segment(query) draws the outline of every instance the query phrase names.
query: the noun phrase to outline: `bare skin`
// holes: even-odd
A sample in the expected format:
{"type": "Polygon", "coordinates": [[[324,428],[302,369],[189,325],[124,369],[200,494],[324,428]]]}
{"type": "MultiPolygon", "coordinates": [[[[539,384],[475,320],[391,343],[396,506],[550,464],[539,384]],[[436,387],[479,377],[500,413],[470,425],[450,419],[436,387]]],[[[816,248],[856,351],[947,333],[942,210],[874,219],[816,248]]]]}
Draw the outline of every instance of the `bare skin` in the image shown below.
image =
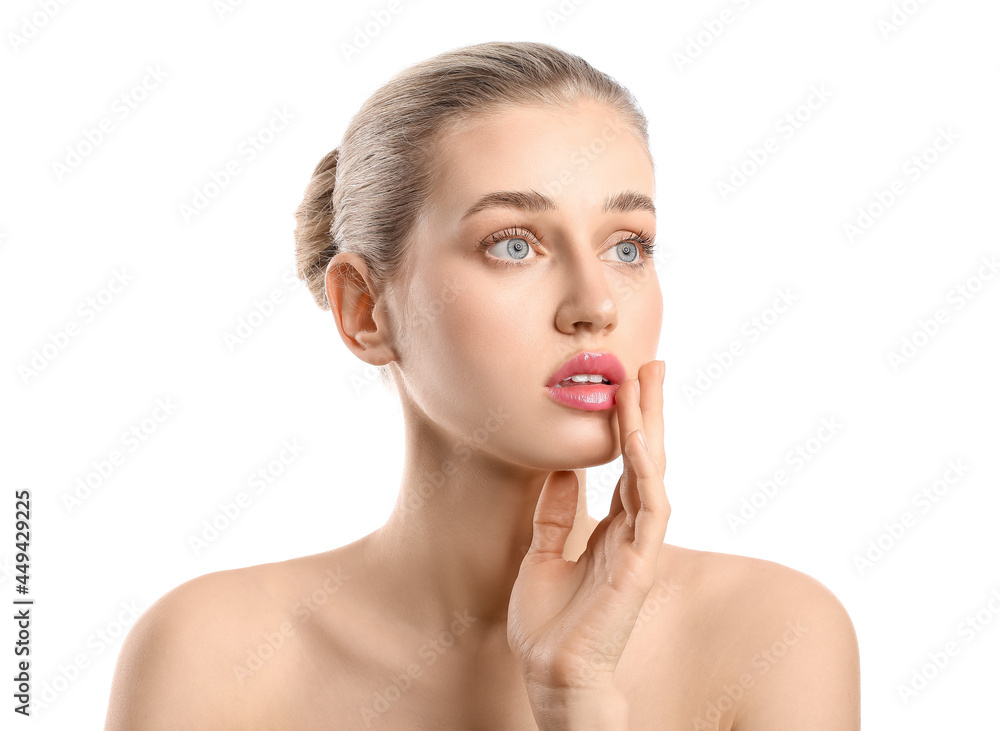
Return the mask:
{"type": "MultiPolygon", "coordinates": [[[[653,361],[661,327],[662,299],[652,262],[630,269],[616,255],[615,243],[639,232],[655,233],[655,214],[643,209],[605,212],[607,197],[629,190],[654,198],[653,170],[645,151],[610,110],[584,101],[571,113],[528,107],[512,108],[454,134],[440,147],[440,176],[413,238],[416,255],[398,310],[374,288],[362,259],[339,253],[328,272],[327,289],[341,339],[361,360],[374,365],[391,364],[406,423],[406,458],[396,507],[384,527],[347,546],[314,556],[201,576],[164,595],[138,622],[121,650],[105,729],[250,728],[536,729],[538,714],[526,688],[524,658],[511,650],[509,612],[516,602],[528,620],[545,619],[529,591],[514,592],[533,538],[533,519],[544,484],[613,460],[639,424],[647,438],[660,492],[665,465],[660,361],[653,361]],[[613,352],[627,371],[615,400],[640,394],[638,407],[584,413],[553,401],[542,387],[553,371],[580,350],[613,352]],[[462,217],[487,192],[545,191],[556,206],[542,212],[496,206],[462,217]],[[474,244],[491,234],[514,227],[533,247],[521,269],[497,266],[506,244],[479,251],[474,244]],[[412,323],[398,313],[436,313],[412,323]],[[570,164],[582,150],[590,151],[586,166],[570,164]],[[606,151],[593,155],[595,140],[604,140],[606,151]]],[[[661,530],[652,555],[652,588],[627,613],[635,620],[623,651],[610,651],[614,685],[626,701],[629,729],[823,730],[852,731],[860,728],[857,641],[850,619],[833,594],[808,576],[768,561],[683,549],[663,542],[661,530]]],[[[600,522],[587,514],[584,485],[577,496],[576,519],[562,555],[581,562],[598,544],[600,522]]],[[[634,517],[642,495],[632,486],[619,492],[612,507],[634,517]]]]}

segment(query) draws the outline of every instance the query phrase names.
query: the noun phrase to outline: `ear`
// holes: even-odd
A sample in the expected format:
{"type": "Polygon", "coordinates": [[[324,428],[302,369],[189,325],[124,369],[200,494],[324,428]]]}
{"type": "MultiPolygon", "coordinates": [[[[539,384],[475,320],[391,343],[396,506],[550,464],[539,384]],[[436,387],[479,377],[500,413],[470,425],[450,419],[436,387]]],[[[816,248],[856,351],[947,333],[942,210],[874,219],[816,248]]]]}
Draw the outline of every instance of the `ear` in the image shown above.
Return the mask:
{"type": "Polygon", "coordinates": [[[359,255],[342,251],[332,258],[326,269],[325,287],[328,300],[342,340],[358,358],[372,365],[383,365],[397,359],[391,345],[391,338],[384,303],[372,281],[366,264],[359,255]]]}

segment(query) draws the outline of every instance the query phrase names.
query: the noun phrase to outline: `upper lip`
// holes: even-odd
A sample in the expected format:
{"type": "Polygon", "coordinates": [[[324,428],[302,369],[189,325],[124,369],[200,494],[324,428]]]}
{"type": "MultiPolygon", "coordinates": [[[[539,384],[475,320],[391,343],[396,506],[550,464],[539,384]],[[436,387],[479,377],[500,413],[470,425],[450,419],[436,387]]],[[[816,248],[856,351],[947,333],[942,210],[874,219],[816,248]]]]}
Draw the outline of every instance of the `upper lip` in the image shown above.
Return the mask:
{"type": "Polygon", "coordinates": [[[625,371],[624,367],[617,357],[607,352],[600,352],[584,351],[571,358],[553,374],[546,385],[552,387],[568,377],[581,374],[596,374],[608,379],[612,385],[620,385],[625,379],[625,371]]]}

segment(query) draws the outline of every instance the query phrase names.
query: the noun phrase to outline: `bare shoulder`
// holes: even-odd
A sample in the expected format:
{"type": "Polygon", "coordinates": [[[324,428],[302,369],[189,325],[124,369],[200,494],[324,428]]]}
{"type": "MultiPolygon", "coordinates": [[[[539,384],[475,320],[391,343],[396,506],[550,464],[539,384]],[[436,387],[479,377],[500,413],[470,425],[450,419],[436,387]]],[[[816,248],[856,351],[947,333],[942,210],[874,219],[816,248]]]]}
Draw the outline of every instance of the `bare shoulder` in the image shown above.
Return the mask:
{"type": "Polygon", "coordinates": [[[718,657],[729,658],[719,679],[719,706],[729,706],[733,731],[754,731],[809,728],[851,731],[860,728],[860,666],[857,634],[846,608],[830,589],[812,576],[778,563],[751,557],[678,548],[665,545],[663,556],[685,570],[689,586],[696,587],[692,609],[712,622],[704,624],[706,644],[714,645],[718,657]]]}
{"type": "Polygon", "coordinates": [[[282,645],[282,621],[286,621],[275,596],[274,563],[214,572],[188,580],[165,593],[142,614],[126,637],[117,660],[105,727],[106,731],[189,728],[254,728],[253,684],[246,681],[253,676],[252,650],[271,638],[271,645],[282,645]]]}
{"type": "Polygon", "coordinates": [[[810,575],[779,563],[742,555],[693,550],[664,544],[664,551],[661,556],[676,556],[687,563],[690,571],[705,591],[726,592],[730,599],[739,601],[745,605],[748,601],[771,610],[781,606],[793,609],[814,608],[817,603],[829,609],[837,609],[847,617],[846,610],[830,589],[810,575]]]}

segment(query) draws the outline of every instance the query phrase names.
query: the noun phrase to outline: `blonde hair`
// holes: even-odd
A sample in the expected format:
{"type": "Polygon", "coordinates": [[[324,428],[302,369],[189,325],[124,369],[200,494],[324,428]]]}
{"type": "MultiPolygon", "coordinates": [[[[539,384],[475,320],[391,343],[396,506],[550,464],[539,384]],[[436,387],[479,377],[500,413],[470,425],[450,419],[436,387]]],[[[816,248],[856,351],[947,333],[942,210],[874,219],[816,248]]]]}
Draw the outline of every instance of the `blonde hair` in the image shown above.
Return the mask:
{"type": "MultiPolygon", "coordinates": [[[[435,142],[443,135],[500,108],[526,103],[566,108],[583,96],[616,110],[629,130],[648,148],[647,122],[633,95],[611,77],[595,69],[582,58],[546,44],[530,42],[490,42],[453,49],[408,67],[379,88],[353,117],[339,146],[327,154],[315,168],[295,217],[297,272],[322,310],[331,308],[324,289],[327,264],[340,251],[354,252],[364,260],[377,290],[389,292],[391,282],[404,273],[409,236],[434,181],[435,142]]],[[[381,366],[383,382],[387,379],[387,366],[381,366]]]]}

